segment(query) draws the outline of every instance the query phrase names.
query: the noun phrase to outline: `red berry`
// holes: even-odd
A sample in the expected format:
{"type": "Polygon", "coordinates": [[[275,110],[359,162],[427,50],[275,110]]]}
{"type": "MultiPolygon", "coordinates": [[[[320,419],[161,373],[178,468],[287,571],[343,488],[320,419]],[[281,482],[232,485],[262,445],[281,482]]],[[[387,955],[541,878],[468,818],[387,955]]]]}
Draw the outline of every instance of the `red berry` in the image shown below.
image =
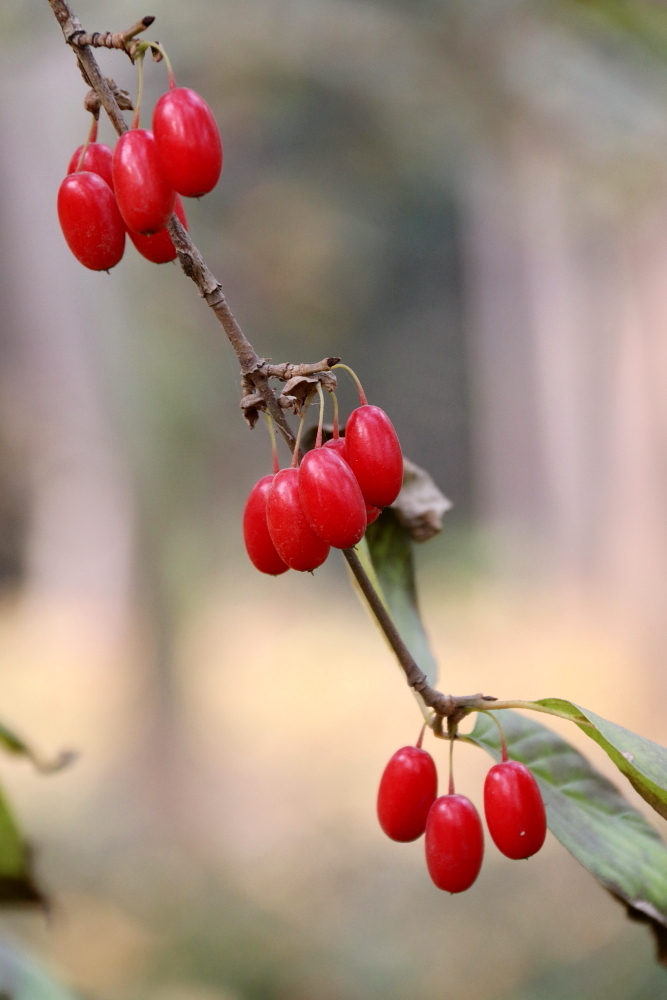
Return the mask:
{"type": "MultiPolygon", "coordinates": [[[[113,191],[114,187],[112,173],[112,162],[113,154],[111,149],[104,144],[92,142],[88,144],[81,170],[96,173],[104,179],[113,191]]],[[[84,147],[80,145],[71,158],[67,170],[67,175],[77,171],[80,158],[84,147]]]]}
{"type": "Polygon", "coordinates": [[[435,764],[430,754],[416,746],[408,746],[399,750],[392,756],[383,773],[378,791],[377,810],[379,822],[386,835],[395,841],[406,842],[415,840],[425,832],[428,813],[437,795],[437,774],[435,764]]]}
{"type": "Polygon", "coordinates": [[[249,495],[245,506],[243,518],[243,529],[245,545],[250,559],[254,566],[263,573],[276,576],[286,572],[289,568],[278,554],[269,534],[267,523],[267,498],[274,476],[269,474],[258,481],[252,489],[249,495]]]}
{"type": "Polygon", "coordinates": [[[483,832],[480,817],[473,803],[466,796],[451,794],[440,797],[434,803],[427,818],[425,843],[427,864],[430,876],[437,887],[451,893],[458,893],[466,890],[474,883],[480,871],[484,852],[483,832]]]}
{"type": "MultiPolygon", "coordinates": [[[[154,235],[142,235],[129,230],[129,236],[139,253],[153,263],[160,264],[172,261],[178,256],[168,230],[164,228],[154,235]]],[[[174,211],[187,231],[187,220],[180,196],[177,194],[175,200],[174,211]]]]}
{"type": "Polygon", "coordinates": [[[267,524],[271,539],[279,555],[290,568],[300,571],[312,571],[326,560],[330,546],[314,533],[307,520],[301,502],[299,492],[299,469],[290,468],[279,471],[275,476],[268,493],[267,504],[267,524]]]}
{"type": "Polygon", "coordinates": [[[366,504],[366,509],[367,525],[373,523],[378,517],[382,512],[380,508],[366,504]]]}
{"type": "Polygon", "coordinates": [[[156,234],[164,228],[174,209],[175,193],[164,175],[153,134],[146,129],[130,129],[119,138],[113,156],[113,176],[115,192],[121,214],[129,230],[146,235],[156,234]]]}
{"type": "Polygon", "coordinates": [[[57,201],[59,222],[68,245],[75,257],[85,266],[93,270],[108,270],[116,265],[122,258],[125,244],[125,227],[119,212],[114,195],[108,184],[96,173],[82,171],[68,175],[60,185],[57,201]]]}
{"type": "Polygon", "coordinates": [[[520,762],[508,760],[493,766],[487,776],[484,789],[484,807],[489,832],[498,849],[510,859],[525,859],[539,851],[545,840],[547,827],[545,809],[537,782],[527,767],[520,762]]]}
{"type": "Polygon", "coordinates": [[[366,527],[366,509],[360,489],[352,471],[349,466],[336,450],[321,447],[310,451],[305,455],[299,470],[299,489],[301,501],[307,519],[315,534],[334,547],[344,549],[356,545],[364,535],[366,527]]]}
{"type": "Polygon", "coordinates": [[[356,477],[367,504],[382,508],[393,503],[401,489],[403,473],[403,462],[400,444],[393,426],[386,413],[378,407],[367,404],[353,410],[345,426],[346,458],[356,477]]]}
{"type": "Polygon", "coordinates": [[[207,103],[193,90],[186,88],[174,88],[163,94],[156,104],[153,116],[153,129],[159,153],[168,181],[174,189],[184,196],[198,197],[210,191],[215,187],[221,172],[223,156],[221,140],[215,119],[207,103]]]}
{"type": "Polygon", "coordinates": [[[344,459],[346,458],[345,453],[345,439],[340,437],[338,438],[332,438],[327,441],[324,446],[337,452],[344,459]]]}

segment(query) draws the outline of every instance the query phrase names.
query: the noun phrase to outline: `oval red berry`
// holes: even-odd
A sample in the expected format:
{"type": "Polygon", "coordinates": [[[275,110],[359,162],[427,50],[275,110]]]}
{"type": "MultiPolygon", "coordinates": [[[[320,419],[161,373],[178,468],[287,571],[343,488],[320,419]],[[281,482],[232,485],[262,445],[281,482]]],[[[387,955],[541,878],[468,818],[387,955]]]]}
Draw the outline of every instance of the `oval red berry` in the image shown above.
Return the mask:
{"type": "Polygon", "coordinates": [[[425,845],[427,866],[430,876],[437,887],[452,894],[467,890],[475,881],[481,868],[484,851],[483,831],[479,815],[474,805],[467,797],[459,795],[445,795],[436,800],[430,810],[427,821],[425,845]]]}
{"type": "Polygon", "coordinates": [[[437,794],[437,774],[435,764],[430,754],[416,746],[407,746],[397,751],[390,759],[383,773],[378,791],[377,808],[378,819],[385,834],[395,841],[406,842],[414,841],[424,833],[428,814],[437,794]]]}
{"type": "Polygon", "coordinates": [[[69,174],[61,183],[57,200],[57,208],[60,225],[70,250],[83,265],[92,270],[108,270],[116,265],[122,258],[125,244],[125,227],[119,212],[114,195],[107,183],[97,173],[83,172],[69,174]]]}
{"type": "Polygon", "coordinates": [[[486,778],[484,790],[484,805],[487,824],[492,839],[501,852],[511,859],[525,859],[539,851],[545,841],[547,826],[545,809],[537,782],[527,767],[518,761],[504,761],[492,767],[486,778]]]}
{"type": "Polygon", "coordinates": [[[304,513],[299,492],[299,470],[291,468],[279,471],[275,476],[269,491],[267,501],[267,524],[271,539],[279,555],[290,568],[300,571],[312,571],[323,563],[328,555],[330,546],[314,533],[304,513]]]}
{"type": "MultiPolygon", "coordinates": [[[[177,254],[168,229],[164,228],[154,235],[142,235],[129,230],[129,236],[139,253],[151,262],[158,264],[166,263],[174,260],[177,254]]],[[[174,211],[187,231],[187,220],[180,196],[176,195],[174,211]]]]}
{"type": "MultiPolygon", "coordinates": [[[[96,173],[104,179],[113,191],[114,187],[112,173],[112,164],[113,154],[111,149],[103,143],[89,143],[85,155],[81,170],[96,173]]],[[[78,166],[84,146],[82,145],[75,151],[70,160],[67,171],[68,175],[79,170],[78,166]]]]}
{"type": "Polygon", "coordinates": [[[345,426],[346,459],[356,477],[367,505],[382,508],[393,503],[401,489],[403,473],[403,462],[400,444],[393,426],[386,413],[378,407],[364,404],[352,412],[345,426]]]}
{"type": "Polygon", "coordinates": [[[304,457],[299,470],[299,485],[300,497],[307,520],[315,533],[334,548],[346,549],[356,545],[364,535],[366,527],[366,510],[364,500],[354,474],[347,463],[333,448],[318,448],[308,452],[304,457]]]}
{"type": "Polygon", "coordinates": [[[245,506],[243,518],[243,529],[245,546],[249,557],[254,566],[260,571],[266,574],[276,576],[286,572],[289,568],[285,562],[279,556],[269,534],[267,522],[267,498],[274,476],[269,474],[258,481],[252,489],[249,495],[245,506]]]}
{"type": "Polygon", "coordinates": [[[153,129],[165,174],[172,187],[183,196],[198,197],[212,190],[219,178],[222,169],[223,153],[219,131],[210,107],[195,91],[187,88],[174,88],[163,94],[156,104],[153,117],[153,129]]]}
{"type": "Polygon", "coordinates": [[[142,129],[131,129],[120,137],[114,151],[112,168],[115,192],[120,212],[128,228],[140,234],[149,235],[159,233],[165,226],[173,211],[176,193],[165,177],[152,132],[142,129]]]}

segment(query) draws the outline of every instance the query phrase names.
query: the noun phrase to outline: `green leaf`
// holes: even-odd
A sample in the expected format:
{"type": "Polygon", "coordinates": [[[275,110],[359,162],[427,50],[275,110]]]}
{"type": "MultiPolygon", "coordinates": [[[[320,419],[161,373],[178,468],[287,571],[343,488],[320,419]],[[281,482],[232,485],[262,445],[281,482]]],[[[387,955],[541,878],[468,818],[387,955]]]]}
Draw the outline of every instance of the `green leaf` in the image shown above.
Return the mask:
{"type": "Polygon", "coordinates": [[[0,791],[0,907],[21,904],[45,904],[44,896],[37,886],[33,875],[29,848],[24,840],[3,794],[0,791]]]}
{"type": "Polygon", "coordinates": [[[667,819],[667,749],[657,744],[568,701],[557,699],[543,699],[536,703],[569,718],[577,724],[582,731],[602,747],[617,767],[628,779],[640,795],[662,816],[667,819]]]}
{"type": "Polygon", "coordinates": [[[426,675],[430,684],[434,685],[437,679],[438,666],[432,651],[419,611],[416,588],[412,544],[406,529],[402,527],[393,511],[388,507],[373,524],[369,525],[365,538],[357,547],[357,552],[366,570],[372,569],[371,578],[411,654],[426,675]]]}
{"type": "MultiPolygon", "coordinates": [[[[655,829],[631,806],[614,785],[593,768],[583,755],[557,735],[534,720],[525,718],[512,711],[499,712],[508,747],[509,756],[528,765],[538,782],[545,804],[549,829],[570,853],[619,901],[624,904],[630,917],[649,924],[655,935],[660,960],[667,965],[667,847],[655,829]]],[[[500,741],[497,727],[488,716],[479,714],[473,732],[466,739],[487,750],[496,760],[500,760],[500,741]]]]}

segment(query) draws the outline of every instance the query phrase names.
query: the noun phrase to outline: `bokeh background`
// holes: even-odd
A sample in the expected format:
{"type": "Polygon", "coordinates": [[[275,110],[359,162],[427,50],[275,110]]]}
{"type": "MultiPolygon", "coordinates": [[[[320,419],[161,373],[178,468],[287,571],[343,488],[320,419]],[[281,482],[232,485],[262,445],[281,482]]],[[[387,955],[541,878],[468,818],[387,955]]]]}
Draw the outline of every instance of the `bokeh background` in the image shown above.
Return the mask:
{"type": "MultiPolygon", "coordinates": [[[[72,151],[86,137],[85,88],[46,0],[0,0],[0,716],[48,752],[74,746],[82,756],[68,771],[46,779],[16,761],[0,760],[0,777],[36,850],[38,870],[55,901],[49,920],[33,914],[3,915],[2,932],[88,1000],[546,1000],[650,1000],[667,995],[667,974],[653,963],[651,941],[550,836],[544,851],[524,866],[502,858],[490,844],[479,882],[463,897],[447,897],[429,884],[420,845],[385,841],[373,816],[377,780],[391,752],[416,738],[420,714],[335,555],[317,574],[268,579],[252,571],[243,551],[239,522],[247,490],[270,466],[263,426],[251,433],[239,418],[239,372],[217,324],[175,264],[156,268],[129,248],[111,276],[84,271],[70,255],[56,223],[55,196],[72,151]]],[[[117,30],[149,12],[158,17],[150,33],[169,49],[179,83],[199,89],[215,110],[227,152],[222,181],[204,201],[187,204],[190,228],[257,351],[276,360],[305,361],[337,353],[358,371],[372,400],[390,412],[410,458],[427,468],[455,505],[442,535],[417,552],[423,609],[447,691],[483,690],[503,697],[565,696],[662,743],[667,737],[667,14],[661,2],[568,3],[497,0],[157,0],[147,10],[133,3],[78,0],[76,10],[88,30],[117,30]]],[[[458,787],[478,802],[488,759],[470,746],[457,751],[458,787]]],[[[104,71],[134,92],[134,71],[123,55],[101,52],[104,71]]],[[[166,82],[164,66],[148,64],[144,123],[166,82]]],[[[613,769],[595,745],[555,724],[609,775],[613,769]]],[[[354,393],[342,384],[341,406],[354,406],[354,393]]]]}

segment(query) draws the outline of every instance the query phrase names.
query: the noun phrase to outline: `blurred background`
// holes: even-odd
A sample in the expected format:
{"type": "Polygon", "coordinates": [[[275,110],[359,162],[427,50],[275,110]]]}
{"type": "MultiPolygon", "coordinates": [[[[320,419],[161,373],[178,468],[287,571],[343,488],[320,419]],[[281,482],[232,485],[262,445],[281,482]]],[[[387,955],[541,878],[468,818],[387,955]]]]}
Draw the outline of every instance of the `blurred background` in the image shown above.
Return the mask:
{"type": "MultiPolygon", "coordinates": [[[[68,771],[45,779],[15,761],[0,759],[0,777],[36,850],[37,868],[55,903],[51,916],[3,915],[3,933],[90,1000],[496,1000],[648,1000],[667,995],[667,975],[653,963],[651,940],[553,839],[527,866],[509,862],[489,844],[481,877],[463,897],[448,897],[429,884],[420,845],[385,841],[373,814],[378,777],[391,752],[417,737],[420,714],[335,554],[317,574],[268,579],[251,570],[239,528],[245,496],[271,460],[262,424],[252,434],[240,419],[238,367],[214,319],[176,265],[151,266],[131,246],[111,276],[86,271],[70,255],[58,227],[54,198],[72,152],[87,134],[83,83],[46,1],[0,0],[0,716],[48,752],[74,746],[82,756],[68,771]]],[[[154,13],[151,35],[168,48],[179,82],[205,95],[220,124],[227,159],[219,187],[202,202],[187,202],[190,229],[257,352],[278,361],[312,361],[334,353],[357,370],[372,401],[389,410],[410,458],[427,468],[455,505],[442,535],[417,551],[424,617],[441,664],[441,688],[523,698],[565,696],[664,744],[667,735],[667,11],[663,2],[568,3],[504,0],[156,0],[151,5],[83,0],[74,6],[87,30],[118,30],[154,13]]],[[[464,745],[457,754],[458,787],[479,803],[488,758],[464,745]]],[[[119,53],[100,52],[103,70],[134,93],[135,71],[119,53]]],[[[147,64],[144,125],[166,83],[165,66],[147,64]]],[[[608,775],[614,771],[595,744],[555,724],[608,775]]],[[[349,411],[355,394],[342,383],[341,406],[349,411]]],[[[430,746],[444,770],[444,746],[430,746]]],[[[104,120],[100,140],[114,142],[104,120]]]]}

